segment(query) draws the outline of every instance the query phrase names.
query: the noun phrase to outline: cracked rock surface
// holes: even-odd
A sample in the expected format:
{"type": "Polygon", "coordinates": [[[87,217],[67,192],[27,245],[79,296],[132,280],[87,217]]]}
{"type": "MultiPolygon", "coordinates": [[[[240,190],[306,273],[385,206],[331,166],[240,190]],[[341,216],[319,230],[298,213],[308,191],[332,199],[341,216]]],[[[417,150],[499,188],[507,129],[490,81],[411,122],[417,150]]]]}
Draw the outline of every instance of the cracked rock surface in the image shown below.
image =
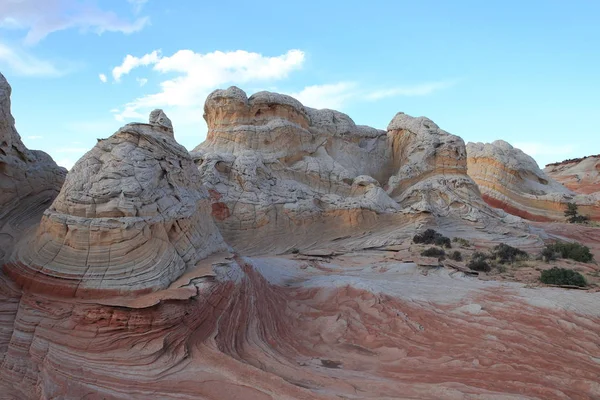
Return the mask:
{"type": "Polygon", "coordinates": [[[15,260],[5,269],[16,281],[56,295],[83,296],[109,291],[122,292],[151,291],[166,287],[188,268],[212,253],[227,249],[211,217],[208,194],[187,151],[161,128],[155,125],[134,123],[126,125],[107,139],[100,140],[96,146],[77,162],[69,173],[60,194],[45,212],[37,231],[20,242],[15,260]]]}

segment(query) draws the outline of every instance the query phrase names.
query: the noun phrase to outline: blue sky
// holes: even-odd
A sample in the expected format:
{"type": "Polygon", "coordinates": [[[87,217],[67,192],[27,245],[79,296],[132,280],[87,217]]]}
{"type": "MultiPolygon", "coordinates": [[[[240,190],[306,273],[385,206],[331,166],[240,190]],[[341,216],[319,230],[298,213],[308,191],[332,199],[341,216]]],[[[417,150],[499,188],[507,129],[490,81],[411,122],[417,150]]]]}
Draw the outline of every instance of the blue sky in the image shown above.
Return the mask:
{"type": "Polygon", "coordinates": [[[145,121],[152,108],[163,108],[173,121],[177,140],[190,149],[205,140],[206,126],[202,118],[204,98],[214,89],[237,85],[250,94],[263,89],[292,94],[309,107],[338,109],[350,115],[356,123],[384,129],[397,111],[427,116],[444,129],[469,141],[505,140],[531,154],[540,165],[568,158],[600,153],[600,128],[594,119],[600,116],[600,1],[460,1],[307,1],[299,2],[131,0],[1,0],[0,5],[0,70],[13,86],[13,113],[26,146],[48,152],[59,164],[69,167],[96,143],[96,138],[108,137],[126,122],[145,121]]]}

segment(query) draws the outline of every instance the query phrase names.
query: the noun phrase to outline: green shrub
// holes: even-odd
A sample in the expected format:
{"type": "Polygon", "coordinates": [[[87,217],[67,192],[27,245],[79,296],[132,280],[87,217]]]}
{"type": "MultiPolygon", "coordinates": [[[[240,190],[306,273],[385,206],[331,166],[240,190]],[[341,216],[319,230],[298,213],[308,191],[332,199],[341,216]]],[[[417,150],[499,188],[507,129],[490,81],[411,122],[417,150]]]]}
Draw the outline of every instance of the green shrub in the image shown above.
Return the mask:
{"type": "Polygon", "coordinates": [[[565,217],[567,217],[567,221],[570,223],[586,223],[589,219],[589,217],[587,216],[580,215],[578,212],[578,205],[574,203],[567,203],[567,208],[564,212],[565,217]]]}
{"type": "Polygon", "coordinates": [[[417,244],[434,244],[440,246],[446,247],[447,248],[451,248],[451,242],[449,238],[444,236],[432,229],[428,229],[420,234],[415,235],[413,238],[413,242],[417,244]]]}
{"type": "Polygon", "coordinates": [[[462,261],[462,255],[460,251],[457,250],[453,252],[449,255],[449,258],[455,261],[462,261]]]}
{"type": "Polygon", "coordinates": [[[473,270],[483,272],[488,272],[492,269],[490,264],[488,261],[490,257],[489,255],[481,252],[474,252],[471,257],[471,260],[467,263],[467,267],[473,270]]]}
{"type": "Polygon", "coordinates": [[[541,276],[541,281],[546,284],[563,285],[570,285],[582,287],[586,286],[586,281],[584,277],[578,272],[568,269],[554,267],[549,270],[542,271],[541,276]]]}
{"type": "Polygon", "coordinates": [[[559,242],[546,245],[542,251],[542,257],[547,261],[555,260],[558,257],[586,263],[592,262],[593,256],[588,247],[578,243],[559,242]]]}
{"type": "Polygon", "coordinates": [[[513,263],[516,261],[521,261],[529,259],[529,255],[525,252],[517,248],[502,243],[496,246],[492,249],[492,253],[499,263],[503,264],[508,263],[513,263]]]}
{"type": "Polygon", "coordinates": [[[446,254],[444,250],[435,247],[431,247],[421,252],[421,256],[434,257],[443,258],[446,254]]]}
{"type": "Polygon", "coordinates": [[[454,237],[452,240],[452,242],[456,243],[460,246],[469,247],[471,246],[471,243],[467,240],[463,238],[458,237],[454,237]]]}

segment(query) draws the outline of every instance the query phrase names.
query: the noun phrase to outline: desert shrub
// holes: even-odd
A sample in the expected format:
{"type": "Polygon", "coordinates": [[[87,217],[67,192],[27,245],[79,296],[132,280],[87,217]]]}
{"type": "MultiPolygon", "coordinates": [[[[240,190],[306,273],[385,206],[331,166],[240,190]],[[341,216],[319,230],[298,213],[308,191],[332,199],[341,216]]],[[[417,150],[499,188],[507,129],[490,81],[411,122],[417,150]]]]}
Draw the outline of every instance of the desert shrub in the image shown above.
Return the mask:
{"type": "Polygon", "coordinates": [[[588,247],[578,243],[559,242],[546,245],[542,251],[542,256],[547,261],[555,260],[558,257],[586,263],[592,261],[593,257],[588,247]]]}
{"type": "Polygon", "coordinates": [[[563,285],[570,285],[582,287],[586,286],[586,281],[583,275],[578,272],[574,271],[570,269],[560,268],[555,267],[549,270],[542,271],[541,276],[541,281],[546,284],[563,285]]]}
{"type": "Polygon", "coordinates": [[[567,203],[567,207],[565,211],[564,212],[565,217],[567,217],[567,221],[570,223],[583,223],[588,222],[589,218],[588,216],[580,215],[578,212],[578,205],[574,203],[567,203]]]}
{"type": "Polygon", "coordinates": [[[447,248],[451,248],[451,242],[449,238],[444,236],[432,229],[428,229],[422,233],[418,234],[413,237],[413,242],[419,244],[434,244],[440,246],[446,247],[447,248]]]}
{"type": "Polygon", "coordinates": [[[458,237],[454,237],[452,240],[452,242],[459,244],[458,245],[466,247],[470,247],[471,245],[471,243],[467,240],[463,238],[458,237]]]}
{"type": "Polygon", "coordinates": [[[516,261],[520,261],[527,260],[529,257],[527,253],[517,248],[502,243],[496,246],[492,249],[492,253],[499,263],[503,264],[508,263],[513,263],[516,261]]]}
{"type": "Polygon", "coordinates": [[[462,256],[461,252],[456,250],[457,251],[453,251],[449,256],[449,258],[455,261],[462,261],[462,256]]]}
{"type": "Polygon", "coordinates": [[[288,251],[293,254],[297,254],[299,253],[299,249],[297,248],[292,248],[288,251]]]}
{"type": "Polygon", "coordinates": [[[471,257],[470,261],[467,263],[467,267],[473,270],[483,272],[488,272],[492,269],[489,261],[490,255],[480,252],[474,252],[471,257]]]}
{"type": "Polygon", "coordinates": [[[436,257],[441,258],[445,256],[446,252],[442,249],[434,247],[431,247],[421,252],[422,257],[423,256],[432,257],[436,257]]]}

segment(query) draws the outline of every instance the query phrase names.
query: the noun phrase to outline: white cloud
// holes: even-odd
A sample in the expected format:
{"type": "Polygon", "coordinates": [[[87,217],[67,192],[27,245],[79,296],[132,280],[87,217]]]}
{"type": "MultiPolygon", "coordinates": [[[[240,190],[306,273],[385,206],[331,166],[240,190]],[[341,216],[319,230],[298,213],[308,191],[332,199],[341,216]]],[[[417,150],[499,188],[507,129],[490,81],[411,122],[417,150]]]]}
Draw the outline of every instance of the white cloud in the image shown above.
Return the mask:
{"type": "Polygon", "coordinates": [[[303,105],[318,109],[323,108],[338,109],[342,108],[345,102],[357,96],[357,90],[358,84],[354,82],[338,82],[340,83],[307,86],[302,90],[298,92],[288,94],[300,101],[303,105]]]}
{"type": "Polygon", "coordinates": [[[177,73],[174,78],[160,82],[160,92],[140,97],[125,105],[120,113],[115,113],[115,118],[120,121],[127,119],[142,119],[152,108],[172,109],[176,107],[188,108],[191,112],[198,113],[198,109],[202,108],[206,97],[212,90],[230,84],[238,84],[257,81],[264,82],[282,79],[288,76],[290,72],[301,67],[304,61],[305,55],[301,50],[291,50],[284,54],[272,57],[264,56],[260,54],[241,50],[229,52],[196,53],[190,50],[181,50],[170,56],[161,56],[160,51],[154,51],[141,57],[126,56],[122,64],[113,69],[113,77],[118,80],[135,68],[153,64],[153,70],[160,73],[177,73]]]}
{"type": "Polygon", "coordinates": [[[59,76],[65,74],[68,70],[59,70],[52,62],[41,60],[25,51],[10,47],[6,44],[0,43],[0,68],[6,68],[11,70],[15,75],[28,76],[59,76]]]}
{"type": "Polygon", "coordinates": [[[139,83],[140,87],[144,86],[148,81],[148,79],[144,78],[136,78],[136,81],[139,83]]]}
{"type": "Polygon", "coordinates": [[[84,32],[90,31],[100,34],[107,32],[120,32],[128,34],[142,30],[150,21],[148,17],[141,17],[131,21],[120,18],[114,12],[101,10],[94,2],[73,0],[2,0],[0,4],[0,28],[9,29],[28,30],[24,40],[27,45],[35,44],[53,32],[73,28],[77,28],[84,32]]]}
{"type": "Polygon", "coordinates": [[[107,78],[105,74],[100,73],[99,76],[99,78],[102,83],[106,83],[107,82],[107,78]]]}
{"type": "Polygon", "coordinates": [[[34,135],[30,135],[32,136],[27,136],[27,139],[32,140],[36,140],[44,138],[42,137],[44,136],[34,135]]]}
{"type": "Polygon", "coordinates": [[[384,98],[400,96],[423,96],[431,94],[435,92],[455,85],[458,82],[454,80],[452,81],[431,82],[414,85],[401,86],[385,89],[372,91],[365,96],[365,98],[372,101],[379,100],[384,98]]]}
{"type": "Polygon", "coordinates": [[[155,64],[159,61],[160,57],[160,50],[156,50],[151,53],[145,55],[139,58],[131,55],[127,55],[124,59],[121,65],[113,68],[112,73],[114,80],[118,82],[122,76],[127,74],[135,68],[142,66],[146,66],[151,64],[155,64]]]}

